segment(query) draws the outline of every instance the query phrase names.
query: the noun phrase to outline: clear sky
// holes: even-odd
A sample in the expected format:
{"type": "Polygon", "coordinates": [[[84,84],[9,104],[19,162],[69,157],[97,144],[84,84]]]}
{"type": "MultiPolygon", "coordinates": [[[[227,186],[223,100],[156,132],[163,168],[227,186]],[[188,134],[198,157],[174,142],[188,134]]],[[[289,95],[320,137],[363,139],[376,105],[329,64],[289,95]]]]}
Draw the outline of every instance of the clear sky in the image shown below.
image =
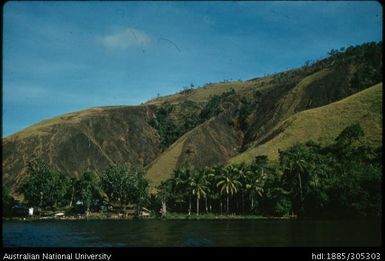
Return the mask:
{"type": "Polygon", "coordinates": [[[6,136],[49,117],[90,107],[110,105],[135,105],[159,95],[172,94],[191,84],[198,86],[208,82],[228,80],[248,79],[301,66],[305,61],[324,57],[329,50],[367,42],[382,40],[382,8],[378,2],[174,2],[46,2],[9,2],[4,6],[3,43],[3,135],[6,136]]]}

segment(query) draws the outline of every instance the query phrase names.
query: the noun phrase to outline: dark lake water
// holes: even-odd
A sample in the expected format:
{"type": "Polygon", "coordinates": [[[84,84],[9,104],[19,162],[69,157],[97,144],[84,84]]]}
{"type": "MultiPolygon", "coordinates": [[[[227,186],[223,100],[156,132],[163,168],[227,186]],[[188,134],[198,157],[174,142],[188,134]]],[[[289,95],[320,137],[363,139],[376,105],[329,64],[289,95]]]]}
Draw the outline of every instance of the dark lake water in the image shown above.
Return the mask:
{"type": "Polygon", "coordinates": [[[101,220],[79,220],[75,221],[55,220],[45,220],[43,221],[3,221],[3,246],[8,247],[136,247],[144,247],[225,246],[320,246],[381,246],[381,220],[304,220],[300,221],[294,220],[101,220]]]}

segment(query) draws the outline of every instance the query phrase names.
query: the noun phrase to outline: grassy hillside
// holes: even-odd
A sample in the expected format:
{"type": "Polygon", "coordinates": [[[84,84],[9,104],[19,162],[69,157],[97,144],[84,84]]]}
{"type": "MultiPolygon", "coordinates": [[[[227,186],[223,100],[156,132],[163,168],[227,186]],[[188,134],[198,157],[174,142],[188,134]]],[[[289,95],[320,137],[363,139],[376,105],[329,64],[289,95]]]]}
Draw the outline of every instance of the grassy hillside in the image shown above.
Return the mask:
{"type": "Polygon", "coordinates": [[[278,149],[283,150],[296,143],[312,140],[316,141],[324,145],[331,143],[341,131],[352,123],[357,122],[362,126],[365,132],[365,136],[364,141],[372,145],[377,146],[382,145],[382,83],[379,84],[339,101],[325,106],[301,112],[290,117],[279,124],[272,130],[270,134],[277,133],[272,139],[263,144],[248,150],[236,156],[229,161],[231,163],[250,162],[258,155],[267,155],[272,159],[278,159],[278,149]]]}
{"type": "MultiPolygon", "coordinates": [[[[101,173],[109,164],[121,163],[146,167],[151,184],[156,185],[171,175],[173,169],[187,165],[198,167],[209,166],[231,162],[250,161],[255,155],[264,154],[276,157],[278,148],[311,138],[326,143],[333,139],[338,132],[354,121],[360,122],[366,129],[368,142],[377,143],[381,141],[379,134],[382,130],[380,122],[381,115],[368,105],[378,101],[375,95],[371,98],[370,94],[381,87],[376,87],[339,102],[338,101],[382,81],[382,43],[369,43],[360,46],[350,47],[343,52],[337,52],[323,60],[315,61],[300,68],[246,81],[214,83],[193,89],[186,89],[176,94],[157,98],[139,106],[99,107],[58,116],[38,123],[3,139],[3,183],[16,188],[25,174],[27,162],[36,157],[42,158],[50,165],[69,175],[78,175],[88,169],[101,173]]],[[[379,109],[382,104],[373,106],[379,109]]]]}
{"type": "MultiPolygon", "coordinates": [[[[188,100],[196,102],[205,102],[209,100],[209,98],[215,95],[220,95],[233,89],[237,92],[243,92],[255,87],[258,83],[255,81],[239,82],[241,81],[236,81],[232,82],[218,83],[207,84],[206,86],[194,89],[187,89],[180,92],[176,94],[160,97],[149,101],[145,104],[154,105],[159,105],[166,102],[171,103],[180,103],[184,101],[188,100]]],[[[264,78],[263,81],[267,81],[269,79],[264,78]]],[[[257,82],[262,82],[261,80],[257,82]]]]}
{"type": "Polygon", "coordinates": [[[87,169],[101,172],[108,164],[117,163],[124,163],[145,166],[158,156],[160,152],[159,139],[156,131],[148,123],[149,119],[153,117],[153,111],[151,107],[135,107],[124,106],[120,107],[103,107],[67,114],[46,120],[8,137],[3,140],[3,183],[12,186],[19,184],[25,173],[27,162],[35,157],[42,158],[53,167],[71,175],[78,175],[87,169]]]}
{"type": "Polygon", "coordinates": [[[147,171],[147,177],[151,183],[151,187],[153,188],[161,183],[161,181],[167,179],[169,176],[177,166],[178,160],[183,150],[183,146],[185,142],[185,137],[183,137],[180,139],[171,146],[154,161],[149,167],[147,171]]]}
{"type": "Polygon", "coordinates": [[[225,163],[230,158],[237,154],[242,143],[242,134],[234,124],[237,113],[237,103],[235,99],[233,103],[226,103],[227,107],[223,112],[198,126],[185,134],[160,155],[157,159],[152,162],[148,168],[147,175],[153,187],[160,184],[161,181],[167,179],[172,173],[174,169],[186,166],[202,167],[225,163]]]}

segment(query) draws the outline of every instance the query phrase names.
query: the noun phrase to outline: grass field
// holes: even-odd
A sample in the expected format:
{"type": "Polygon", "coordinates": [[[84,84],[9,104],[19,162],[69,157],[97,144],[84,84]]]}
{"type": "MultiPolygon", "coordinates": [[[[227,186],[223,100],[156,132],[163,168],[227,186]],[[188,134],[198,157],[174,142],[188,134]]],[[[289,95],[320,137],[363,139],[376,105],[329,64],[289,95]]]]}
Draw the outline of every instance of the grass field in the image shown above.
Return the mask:
{"type": "Polygon", "coordinates": [[[382,82],[372,87],[348,97],[340,101],[328,105],[298,113],[281,122],[273,131],[283,129],[280,133],[272,139],[263,144],[248,150],[232,158],[229,162],[234,163],[244,162],[249,163],[258,155],[268,155],[270,159],[275,160],[278,158],[278,150],[286,148],[296,143],[305,142],[309,140],[313,140],[319,142],[324,145],[331,143],[343,129],[354,122],[358,122],[363,128],[365,132],[364,142],[378,146],[382,144],[382,82]]]}

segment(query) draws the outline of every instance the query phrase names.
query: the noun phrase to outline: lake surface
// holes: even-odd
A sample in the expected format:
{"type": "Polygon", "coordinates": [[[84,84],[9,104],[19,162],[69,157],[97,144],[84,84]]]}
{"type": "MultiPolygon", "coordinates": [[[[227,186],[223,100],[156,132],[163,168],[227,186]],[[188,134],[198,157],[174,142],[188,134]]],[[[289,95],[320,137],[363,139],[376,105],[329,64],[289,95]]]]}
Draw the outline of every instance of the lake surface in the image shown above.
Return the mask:
{"type": "Polygon", "coordinates": [[[220,246],[286,246],[290,247],[297,246],[381,246],[381,220],[374,220],[274,220],[88,220],[77,220],[73,221],[65,220],[19,221],[3,221],[3,246],[9,247],[151,247],[220,246]]]}

